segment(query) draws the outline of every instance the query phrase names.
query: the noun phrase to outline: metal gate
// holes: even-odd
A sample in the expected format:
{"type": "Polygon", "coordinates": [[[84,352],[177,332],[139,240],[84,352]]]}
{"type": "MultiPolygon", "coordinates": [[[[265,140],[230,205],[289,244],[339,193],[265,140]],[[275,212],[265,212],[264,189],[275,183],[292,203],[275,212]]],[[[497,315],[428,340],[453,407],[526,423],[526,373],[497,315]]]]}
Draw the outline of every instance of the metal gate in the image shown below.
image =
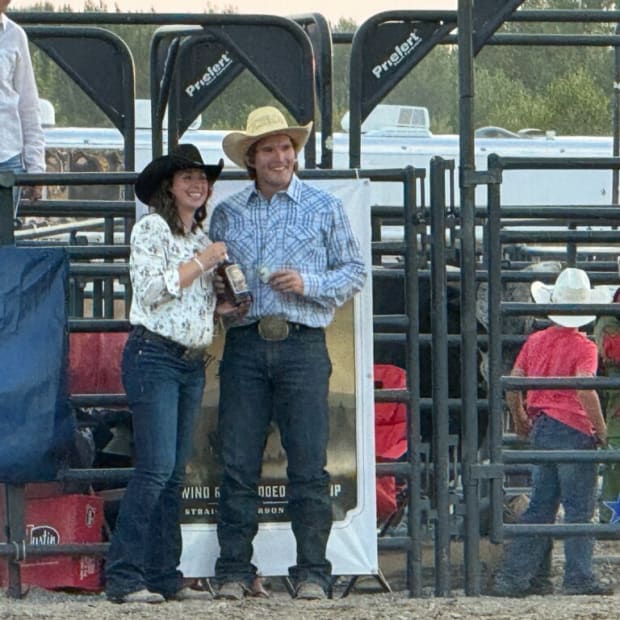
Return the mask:
{"type": "MultiPolygon", "coordinates": [[[[600,539],[618,539],[620,534],[617,526],[604,524],[504,524],[504,507],[506,496],[510,494],[511,474],[526,473],[531,466],[552,462],[589,462],[602,463],[619,462],[619,450],[591,451],[553,451],[518,449],[507,418],[503,395],[504,390],[522,390],[567,387],[589,389],[620,388],[620,382],[615,378],[516,378],[507,376],[515,352],[507,359],[506,352],[509,345],[522,345],[527,333],[507,335],[507,320],[527,316],[544,317],[553,309],[558,310],[558,304],[532,304],[529,300],[507,302],[503,300],[507,286],[523,282],[529,291],[529,284],[535,279],[553,283],[558,271],[523,271],[524,267],[533,262],[551,258],[560,262],[562,267],[571,266],[586,270],[593,284],[616,285],[618,280],[616,255],[620,236],[617,226],[620,221],[618,206],[559,205],[537,206],[501,206],[501,181],[505,175],[518,170],[578,170],[619,170],[620,162],[617,158],[596,159],[503,158],[491,155],[488,167],[488,205],[480,212],[485,238],[482,262],[488,274],[488,310],[489,440],[488,463],[479,463],[472,468],[472,474],[480,480],[488,480],[490,484],[490,519],[489,540],[494,543],[502,543],[507,538],[536,535],[564,538],[577,535],[590,535],[600,539]],[[552,226],[558,222],[564,223],[561,228],[552,226]],[[606,245],[609,253],[606,258],[603,249],[606,245]],[[524,244],[536,244],[528,249],[524,244]]],[[[594,304],[589,311],[593,314],[620,315],[618,304],[594,304]]],[[[564,304],[559,307],[566,314],[584,314],[577,306],[564,304]]],[[[515,492],[528,492],[527,486],[515,492]]]]}

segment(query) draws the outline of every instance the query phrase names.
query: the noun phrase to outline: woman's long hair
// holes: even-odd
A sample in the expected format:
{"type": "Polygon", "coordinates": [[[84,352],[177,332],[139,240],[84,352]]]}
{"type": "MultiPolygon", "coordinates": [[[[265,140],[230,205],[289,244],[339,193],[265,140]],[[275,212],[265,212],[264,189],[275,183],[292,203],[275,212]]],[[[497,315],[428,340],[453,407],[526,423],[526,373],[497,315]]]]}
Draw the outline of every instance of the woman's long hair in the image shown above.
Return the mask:
{"type": "MultiPolygon", "coordinates": [[[[172,185],[172,177],[168,177],[162,181],[157,189],[153,194],[150,202],[153,212],[157,213],[162,216],[169,226],[174,235],[185,235],[185,231],[184,226],[179,216],[178,212],[171,189],[172,185]]],[[[208,193],[207,200],[195,211],[191,231],[192,233],[198,228],[202,228],[202,222],[207,218],[206,206],[208,199],[212,193],[212,184],[208,181],[208,193]]]]}

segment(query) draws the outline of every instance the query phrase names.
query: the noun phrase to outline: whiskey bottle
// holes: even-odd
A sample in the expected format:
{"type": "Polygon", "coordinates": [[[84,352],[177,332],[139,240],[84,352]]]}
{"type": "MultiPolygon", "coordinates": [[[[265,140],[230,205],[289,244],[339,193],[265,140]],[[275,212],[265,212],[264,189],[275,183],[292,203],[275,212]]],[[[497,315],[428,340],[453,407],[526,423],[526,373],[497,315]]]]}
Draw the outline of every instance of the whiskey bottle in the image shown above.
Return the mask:
{"type": "Polygon", "coordinates": [[[224,282],[225,288],[223,299],[236,306],[246,302],[252,302],[252,295],[248,287],[245,276],[239,265],[226,258],[220,263],[216,269],[216,273],[222,277],[224,282]]]}

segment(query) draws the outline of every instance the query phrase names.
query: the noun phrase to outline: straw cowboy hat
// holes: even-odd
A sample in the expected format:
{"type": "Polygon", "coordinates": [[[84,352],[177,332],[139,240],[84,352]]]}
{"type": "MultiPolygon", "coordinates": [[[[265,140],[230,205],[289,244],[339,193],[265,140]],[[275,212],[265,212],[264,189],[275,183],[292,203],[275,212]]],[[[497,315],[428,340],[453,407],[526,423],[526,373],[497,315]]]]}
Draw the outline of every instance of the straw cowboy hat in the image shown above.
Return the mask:
{"type": "Polygon", "coordinates": [[[245,132],[231,132],[223,140],[222,145],[224,152],[228,158],[241,168],[246,168],[246,157],[249,147],[259,140],[268,136],[283,134],[288,135],[294,143],[296,153],[300,152],[308,140],[312,126],[312,121],[304,126],[289,126],[283,114],[276,107],[266,106],[254,110],[248,115],[245,132]]]}
{"type": "MultiPolygon", "coordinates": [[[[609,303],[612,297],[609,287],[603,286],[592,289],[588,276],[585,271],[575,268],[566,268],[558,276],[554,285],[547,285],[539,281],[532,282],[531,293],[535,302],[545,304],[553,303],[562,304],[594,304],[609,303]]],[[[548,318],[558,325],[569,327],[578,327],[588,324],[596,319],[596,315],[549,315],[548,318]]]]}
{"type": "Polygon", "coordinates": [[[161,181],[172,176],[176,171],[196,168],[204,171],[210,184],[214,183],[221,173],[224,163],[220,158],[218,165],[206,165],[197,147],[190,144],[179,144],[167,155],[156,158],[147,165],[139,175],[135,184],[135,194],[144,204],[149,204],[154,193],[160,185],[161,181]]]}

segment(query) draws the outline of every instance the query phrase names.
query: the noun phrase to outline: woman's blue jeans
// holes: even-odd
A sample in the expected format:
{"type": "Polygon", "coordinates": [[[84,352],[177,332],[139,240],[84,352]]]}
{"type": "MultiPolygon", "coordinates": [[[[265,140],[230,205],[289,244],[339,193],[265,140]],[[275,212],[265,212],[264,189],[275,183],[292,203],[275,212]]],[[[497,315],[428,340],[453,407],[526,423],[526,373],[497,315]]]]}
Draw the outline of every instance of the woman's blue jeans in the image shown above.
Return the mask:
{"type": "Polygon", "coordinates": [[[331,565],[326,558],[326,547],[332,524],[332,509],[329,491],[329,475],[325,469],[329,428],[328,397],[331,364],[326,347],[324,330],[293,325],[287,339],[279,341],[266,341],[261,338],[255,325],[228,330],[220,371],[220,394],[218,436],[223,471],[218,509],[218,537],[221,553],[216,563],[216,576],[219,581],[240,581],[250,586],[257,569],[251,562],[253,551],[252,542],[258,530],[258,490],[264,447],[272,419],[278,424],[283,447],[287,454],[288,510],[297,546],[297,562],[288,572],[294,583],[306,580],[315,581],[327,590],[330,586],[331,565]]]}
{"type": "MultiPolygon", "coordinates": [[[[560,502],[564,509],[564,523],[586,523],[591,521],[594,512],[597,471],[596,463],[547,463],[534,469],[532,494],[529,506],[521,518],[521,524],[542,524],[555,522],[560,502]]],[[[537,536],[517,537],[507,548],[501,570],[501,578],[525,588],[537,574],[552,541],[549,537],[537,536]]],[[[595,448],[595,439],[545,415],[541,415],[535,420],[531,441],[533,449],[556,450],[590,450],[595,448]]],[[[593,537],[589,536],[575,536],[564,539],[565,562],[564,587],[577,587],[594,581],[592,569],[593,537]]]]}
{"type": "Polygon", "coordinates": [[[185,467],[191,452],[194,421],[200,409],[205,382],[204,361],[200,358],[186,359],[178,355],[179,346],[135,336],[132,332],[124,350],[122,364],[123,381],[132,415],[135,471],[123,497],[106,563],[107,593],[110,599],[145,588],[170,597],[181,587],[182,574],[178,570],[182,548],[180,521],[181,489],[184,479],[185,467]]]}

